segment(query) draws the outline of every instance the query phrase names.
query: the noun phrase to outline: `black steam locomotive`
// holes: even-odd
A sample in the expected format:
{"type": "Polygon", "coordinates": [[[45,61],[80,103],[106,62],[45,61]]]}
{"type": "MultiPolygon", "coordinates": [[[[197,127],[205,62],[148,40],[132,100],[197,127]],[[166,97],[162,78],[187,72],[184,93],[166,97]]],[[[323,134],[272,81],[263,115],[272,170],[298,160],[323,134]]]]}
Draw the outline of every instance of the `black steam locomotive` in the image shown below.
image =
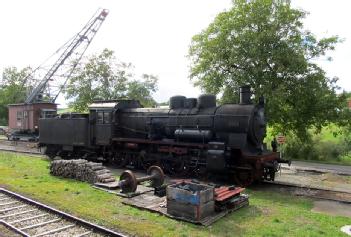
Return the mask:
{"type": "Polygon", "coordinates": [[[256,180],[274,180],[275,174],[278,170],[279,164],[286,161],[279,159],[279,153],[267,151],[263,143],[266,132],[266,125],[264,113],[264,101],[262,100],[256,105],[251,103],[251,96],[250,87],[245,86],[240,88],[240,103],[216,106],[216,97],[212,95],[201,95],[198,99],[181,96],[171,97],[169,108],[143,108],[137,100],[130,100],[96,101],[89,106],[90,114],[79,114],[75,113],[63,114],[55,118],[41,119],[39,124],[40,130],[39,146],[45,148],[45,153],[50,157],[60,156],[67,159],[81,157],[88,159],[102,159],[112,162],[120,167],[129,166],[147,168],[152,165],[160,165],[167,172],[171,174],[186,175],[184,174],[218,173],[231,175],[240,185],[247,185],[256,180]]]}

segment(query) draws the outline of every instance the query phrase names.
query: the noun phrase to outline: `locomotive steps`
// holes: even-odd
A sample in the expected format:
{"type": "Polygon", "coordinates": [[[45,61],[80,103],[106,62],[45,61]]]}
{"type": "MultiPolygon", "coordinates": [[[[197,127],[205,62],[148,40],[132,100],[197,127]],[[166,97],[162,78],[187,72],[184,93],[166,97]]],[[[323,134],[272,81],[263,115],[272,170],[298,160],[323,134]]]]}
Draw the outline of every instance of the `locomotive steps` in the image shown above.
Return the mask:
{"type": "Polygon", "coordinates": [[[116,181],[115,177],[111,174],[109,170],[104,167],[101,163],[90,162],[86,160],[80,159],[73,160],[55,160],[51,162],[50,169],[50,173],[55,176],[60,176],[66,178],[70,178],[91,183],[107,183],[116,181]]]}

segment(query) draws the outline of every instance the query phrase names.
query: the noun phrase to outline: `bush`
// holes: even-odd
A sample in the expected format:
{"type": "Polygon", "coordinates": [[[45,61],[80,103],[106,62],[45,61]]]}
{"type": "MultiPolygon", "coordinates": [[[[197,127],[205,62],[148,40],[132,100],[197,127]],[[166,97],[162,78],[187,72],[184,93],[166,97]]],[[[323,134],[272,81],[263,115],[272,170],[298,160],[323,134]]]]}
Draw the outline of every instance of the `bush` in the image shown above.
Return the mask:
{"type": "Polygon", "coordinates": [[[0,118],[0,126],[7,126],[8,122],[6,118],[0,118]]]}
{"type": "Polygon", "coordinates": [[[308,160],[329,161],[333,160],[336,161],[340,161],[343,157],[348,155],[351,151],[350,147],[345,139],[341,139],[332,141],[331,140],[327,141],[323,140],[320,135],[314,135],[306,141],[302,141],[294,136],[289,136],[287,139],[287,143],[281,147],[283,154],[286,159],[297,159],[308,160]]]}

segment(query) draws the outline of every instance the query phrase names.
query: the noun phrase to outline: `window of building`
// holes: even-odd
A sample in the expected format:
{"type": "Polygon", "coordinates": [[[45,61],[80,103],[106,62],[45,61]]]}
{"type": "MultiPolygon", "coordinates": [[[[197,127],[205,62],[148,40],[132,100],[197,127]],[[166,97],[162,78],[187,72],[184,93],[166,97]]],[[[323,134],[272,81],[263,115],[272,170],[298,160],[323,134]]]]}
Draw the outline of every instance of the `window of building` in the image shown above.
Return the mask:
{"type": "Polygon", "coordinates": [[[23,111],[17,111],[17,120],[22,120],[23,118],[23,111]]]}

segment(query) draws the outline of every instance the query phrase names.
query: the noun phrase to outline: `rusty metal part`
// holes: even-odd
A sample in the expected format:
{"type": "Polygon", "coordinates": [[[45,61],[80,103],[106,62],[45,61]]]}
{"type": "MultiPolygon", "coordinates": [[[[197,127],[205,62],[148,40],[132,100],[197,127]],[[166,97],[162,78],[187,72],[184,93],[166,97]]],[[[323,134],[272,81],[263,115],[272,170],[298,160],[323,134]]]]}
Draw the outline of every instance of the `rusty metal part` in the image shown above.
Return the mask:
{"type": "Polygon", "coordinates": [[[122,190],[123,193],[126,193],[135,192],[137,188],[138,183],[135,175],[132,171],[128,170],[126,170],[121,174],[120,179],[119,185],[122,190]]]}
{"type": "Polygon", "coordinates": [[[231,198],[238,195],[245,190],[245,188],[235,187],[231,187],[223,186],[225,187],[216,188],[215,191],[215,201],[217,201],[221,202],[231,198]]]}
{"type": "Polygon", "coordinates": [[[243,166],[237,167],[233,177],[236,184],[243,187],[246,187],[252,184],[254,180],[255,176],[256,173],[257,175],[257,170],[256,168],[249,164],[244,164],[243,166]]]}
{"type": "Polygon", "coordinates": [[[158,166],[150,166],[147,171],[147,174],[151,180],[151,186],[154,187],[158,187],[162,185],[164,181],[164,173],[162,169],[158,166]]]}
{"type": "Polygon", "coordinates": [[[135,174],[131,171],[127,170],[122,173],[120,177],[119,185],[122,190],[123,193],[126,193],[135,192],[137,188],[137,185],[145,181],[151,181],[151,186],[155,188],[156,187],[158,187],[162,185],[164,181],[164,175],[163,171],[160,167],[156,166],[150,166],[147,171],[147,176],[136,178],[135,174]]]}

